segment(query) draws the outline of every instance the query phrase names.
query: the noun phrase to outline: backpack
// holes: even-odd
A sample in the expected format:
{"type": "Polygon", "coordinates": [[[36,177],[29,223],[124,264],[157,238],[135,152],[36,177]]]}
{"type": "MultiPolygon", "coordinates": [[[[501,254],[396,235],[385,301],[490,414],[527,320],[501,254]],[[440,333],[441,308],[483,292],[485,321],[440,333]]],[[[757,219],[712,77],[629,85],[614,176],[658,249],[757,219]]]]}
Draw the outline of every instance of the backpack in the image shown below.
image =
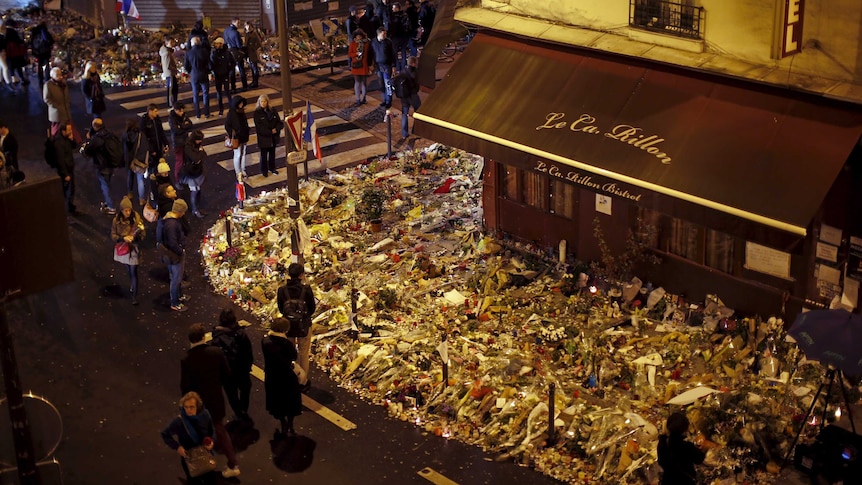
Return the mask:
{"type": "Polygon", "coordinates": [[[107,165],[112,168],[120,168],[124,166],[124,151],[122,142],[117,135],[112,132],[106,130],[106,132],[103,136],[105,157],[107,165]]]}
{"type": "Polygon", "coordinates": [[[307,336],[310,325],[310,317],[305,300],[305,294],[307,287],[303,285],[299,296],[296,298],[291,297],[289,290],[285,286],[285,291],[288,298],[283,305],[283,315],[291,324],[290,329],[286,335],[290,337],[303,337],[307,336]]]}
{"type": "Polygon", "coordinates": [[[235,335],[232,335],[228,333],[221,333],[216,337],[212,339],[212,344],[221,349],[225,355],[232,370],[238,364],[239,348],[238,340],[235,335]]]}
{"type": "Polygon", "coordinates": [[[399,99],[407,98],[414,94],[415,80],[410,76],[403,73],[399,73],[391,79],[394,93],[399,99]]]}
{"type": "Polygon", "coordinates": [[[46,162],[51,168],[56,169],[58,164],[57,163],[57,154],[53,139],[50,135],[50,129],[49,131],[49,136],[45,138],[44,147],[44,157],[46,162]]]}

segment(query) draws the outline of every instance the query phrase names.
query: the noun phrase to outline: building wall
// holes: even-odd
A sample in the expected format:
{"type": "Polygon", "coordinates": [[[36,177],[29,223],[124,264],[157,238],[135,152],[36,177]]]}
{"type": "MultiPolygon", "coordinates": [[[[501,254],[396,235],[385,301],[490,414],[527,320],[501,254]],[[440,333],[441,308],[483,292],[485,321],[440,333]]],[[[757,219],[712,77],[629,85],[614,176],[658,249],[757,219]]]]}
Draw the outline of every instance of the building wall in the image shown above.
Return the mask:
{"type": "MultiPolygon", "coordinates": [[[[775,59],[776,44],[780,38],[778,17],[785,0],[693,0],[693,4],[705,8],[702,49],[754,63],[827,79],[862,83],[862,2],[855,0],[805,0],[802,52],[784,59],[775,59]]],[[[542,19],[557,23],[629,36],[636,35],[638,40],[674,47],[671,36],[659,34],[645,34],[629,27],[629,0],[586,0],[575,2],[562,2],[558,0],[481,0],[482,7],[496,11],[542,19]]]]}

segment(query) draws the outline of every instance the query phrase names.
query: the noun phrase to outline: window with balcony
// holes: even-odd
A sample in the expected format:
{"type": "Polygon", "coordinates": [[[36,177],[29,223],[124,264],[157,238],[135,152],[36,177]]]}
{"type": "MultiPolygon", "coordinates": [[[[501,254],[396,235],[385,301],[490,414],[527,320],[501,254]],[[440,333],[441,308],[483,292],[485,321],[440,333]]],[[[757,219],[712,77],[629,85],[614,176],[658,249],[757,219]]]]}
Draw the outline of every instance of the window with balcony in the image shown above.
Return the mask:
{"type": "Polygon", "coordinates": [[[637,28],[682,37],[701,40],[704,14],[703,7],[694,6],[692,0],[679,0],[675,1],[657,0],[630,0],[630,25],[637,28]]]}

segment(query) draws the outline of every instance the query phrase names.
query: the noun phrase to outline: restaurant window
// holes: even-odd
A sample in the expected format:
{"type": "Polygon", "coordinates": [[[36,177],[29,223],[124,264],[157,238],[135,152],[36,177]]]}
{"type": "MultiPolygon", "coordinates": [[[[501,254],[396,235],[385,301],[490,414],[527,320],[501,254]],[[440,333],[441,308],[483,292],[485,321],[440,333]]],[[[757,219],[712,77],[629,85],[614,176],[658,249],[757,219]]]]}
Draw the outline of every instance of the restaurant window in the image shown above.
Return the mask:
{"type": "Polygon", "coordinates": [[[706,266],[727,273],[734,273],[735,252],[734,254],[735,240],[733,236],[718,231],[712,230],[691,222],[676,218],[647,209],[639,208],[639,216],[643,222],[653,226],[657,229],[656,234],[651,244],[655,249],[682,257],[695,263],[706,266]]]}
{"type": "Polygon", "coordinates": [[[546,178],[534,172],[529,172],[523,171],[523,202],[530,206],[543,210],[548,210],[548,194],[546,178]]]}
{"type": "Polygon", "coordinates": [[[503,179],[503,193],[504,197],[511,200],[520,202],[519,179],[520,170],[508,165],[500,165],[504,168],[503,179]]]}
{"type": "Polygon", "coordinates": [[[550,204],[551,212],[559,216],[570,219],[575,219],[576,195],[576,188],[574,185],[560,181],[552,180],[550,188],[550,204]]]}
{"type": "Polygon", "coordinates": [[[694,6],[692,0],[630,0],[630,25],[637,28],[666,34],[695,39],[702,38],[704,11],[703,7],[694,6]]]}

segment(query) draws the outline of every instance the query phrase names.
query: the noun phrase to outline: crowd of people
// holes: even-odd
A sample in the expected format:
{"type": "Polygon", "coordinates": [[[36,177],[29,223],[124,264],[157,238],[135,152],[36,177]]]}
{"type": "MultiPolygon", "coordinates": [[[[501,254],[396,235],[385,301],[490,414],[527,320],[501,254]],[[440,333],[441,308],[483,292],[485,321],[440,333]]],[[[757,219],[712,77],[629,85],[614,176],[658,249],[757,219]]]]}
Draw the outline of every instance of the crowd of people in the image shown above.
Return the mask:
{"type": "MultiPolygon", "coordinates": [[[[253,424],[249,411],[252,384],[250,376],[254,358],[251,340],[240,326],[233,310],[227,307],[221,313],[208,342],[206,326],[199,323],[192,324],[188,330],[189,349],[181,361],[180,388],[182,395],[179,413],[161,432],[164,442],[181,456],[181,465],[189,484],[215,484],[217,479],[215,462],[211,461],[209,467],[198,468],[190,461],[198,459],[189,451],[202,448],[209,454],[216,449],[227,457],[227,467],[220,472],[226,478],[240,475],[238,460],[229,434],[225,427],[227,412],[224,395],[236,421],[253,424]]],[[[315,309],[315,299],[311,288],[303,283],[304,267],[297,262],[288,267],[289,280],[279,291],[279,306],[286,316],[275,319],[260,345],[264,360],[265,410],[281,424],[275,433],[276,438],[297,435],[293,420],[302,413],[302,392],[309,389],[308,368],[311,317],[315,309]],[[295,306],[302,309],[298,314],[292,310],[295,306]]]]}

